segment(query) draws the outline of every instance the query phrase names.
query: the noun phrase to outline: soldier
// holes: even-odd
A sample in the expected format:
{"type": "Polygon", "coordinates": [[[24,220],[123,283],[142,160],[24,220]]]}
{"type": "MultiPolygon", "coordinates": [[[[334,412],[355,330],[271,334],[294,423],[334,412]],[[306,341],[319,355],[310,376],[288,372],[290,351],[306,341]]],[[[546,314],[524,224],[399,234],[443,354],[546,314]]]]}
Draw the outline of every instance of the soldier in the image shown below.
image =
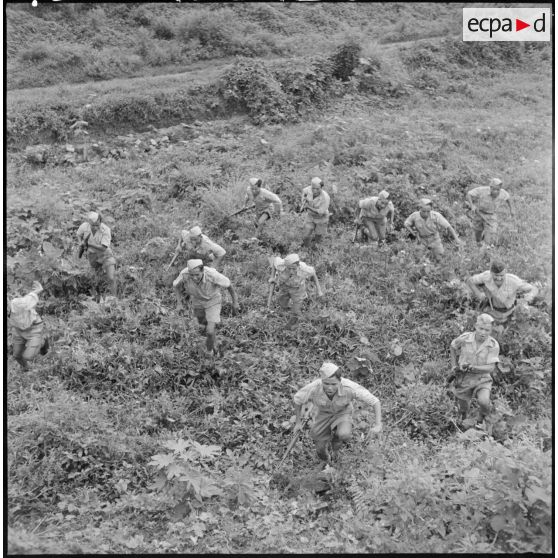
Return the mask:
{"type": "Polygon", "coordinates": [[[466,195],[466,201],[473,214],[473,227],[476,241],[479,247],[482,246],[483,239],[487,245],[493,245],[496,240],[497,226],[497,216],[496,211],[499,204],[505,202],[509,209],[510,217],[514,216],[509,194],[506,190],[502,188],[502,181],[497,178],[492,178],[488,186],[479,186],[468,191],[466,195]]]}
{"type": "Polygon", "coordinates": [[[440,234],[440,229],[449,231],[455,242],[460,243],[458,235],[446,219],[438,212],[432,210],[432,200],[425,198],[420,200],[419,210],[411,214],[404,223],[405,228],[409,231],[412,236],[418,235],[419,240],[428,248],[435,262],[440,262],[444,251],[440,234]]]}
{"type": "Polygon", "coordinates": [[[9,322],[12,328],[13,356],[25,372],[29,369],[29,363],[40,353],[45,355],[48,350],[48,339],[44,334],[44,325],[42,320],[35,309],[39,299],[38,295],[43,291],[42,285],[37,281],[32,282],[32,290],[26,296],[14,298],[9,305],[8,310],[9,322]]]}
{"type": "Polygon", "coordinates": [[[314,241],[319,242],[326,233],[330,215],[329,211],[330,197],[323,189],[323,181],[317,177],[313,177],[310,185],[302,190],[302,210],[306,212],[303,236],[303,245],[309,248],[314,235],[314,241]]]}
{"type": "Polygon", "coordinates": [[[382,431],[381,410],[380,401],[366,389],[357,383],[341,376],[341,368],[331,362],[324,362],[320,369],[320,378],[313,381],[302,388],[294,395],[295,410],[296,414],[295,430],[302,428],[301,414],[302,406],[310,400],[317,411],[310,433],[314,441],[318,457],[323,461],[329,461],[327,445],[331,442],[334,459],[342,444],[350,440],[352,433],[352,414],[353,408],[352,401],[357,400],[368,404],[375,412],[375,424],[369,432],[376,434],[382,431]]]}
{"type": "Polygon", "coordinates": [[[194,226],[189,230],[182,230],[180,239],[175,252],[175,257],[184,252],[187,254],[187,259],[202,259],[205,265],[218,269],[225,254],[226,250],[216,243],[209,239],[209,237],[202,233],[202,229],[198,226],[194,226]]]}
{"type": "Polygon", "coordinates": [[[388,200],[389,193],[383,189],[378,195],[360,200],[358,206],[355,224],[362,224],[366,235],[370,239],[378,242],[378,246],[385,244],[387,226],[389,218],[390,229],[393,228],[394,213],[394,207],[392,202],[388,200]]]}
{"type": "Polygon", "coordinates": [[[447,385],[454,381],[454,387],[453,391],[459,403],[461,420],[466,420],[472,398],[476,397],[479,404],[479,413],[478,422],[482,423],[485,417],[490,414],[491,407],[490,400],[490,393],[492,385],[492,375],[499,360],[499,344],[491,335],[494,318],[484,312],[477,317],[475,331],[463,333],[452,341],[450,347],[450,356],[452,368],[452,373],[447,380],[447,385]]]}
{"type": "Polygon", "coordinates": [[[289,254],[283,259],[276,257],[273,263],[273,276],[268,281],[277,285],[279,290],[278,299],[279,304],[282,309],[288,309],[290,301],[292,305],[293,316],[289,320],[286,327],[290,328],[297,322],[301,315],[301,311],[303,300],[307,298],[306,283],[306,279],[313,279],[317,289],[317,293],[320,298],[324,295],[320,285],[314,268],[301,261],[297,254],[289,254]]]}
{"type": "Polygon", "coordinates": [[[249,185],[247,189],[244,206],[248,207],[250,203],[253,203],[255,208],[255,219],[256,235],[260,233],[264,224],[270,219],[274,211],[279,215],[283,214],[282,201],[278,196],[272,192],[262,187],[262,179],[253,177],[249,181],[249,185]]]}
{"type": "Polygon", "coordinates": [[[116,263],[111,247],[111,229],[103,222],[100,214],[92,211],[87,214],[87,220],[81,224],[76,233],[80,244],[80,258],[83,251],[87,249],[87,257],[92,268],[98,278],[102,270],[103,271],[109,284],[112,296],[117,297],[117,286],[115,269],[116,263]]]}
{"type": "Polygon", "coordinates": [[[210,267],[205,267],[201,259],[192,259],[187,261],[187,267],[183,269],[173,283],[173,288],[177,298],[177,310],[181,311],[187,298],[191,298],[194,315],[202,327],[201,331],[206,335],[206,349],[208,354],[212,355],[216,354],[215,345],[216,331],[216,324],[220,322],[220,316],[222,301],[221,289],[227,289],[230,294],[233,305],[233,314],[238,313],[239,307],[236,293],[229,279],[210,267]]]}
{"type": "Polygon", "coordinates": [[[498,325],[504,325],[514,313],[518,294],[524,294],[522,304],[526,306],[533,301],[538,294],[538,288],[514,275],[506,272],[504,264],[498,261],[493,261],[489,270],[480,273],[472,276],[466,282],[476,298],[481,301],[481,310],[492,316],[498,325]]]}

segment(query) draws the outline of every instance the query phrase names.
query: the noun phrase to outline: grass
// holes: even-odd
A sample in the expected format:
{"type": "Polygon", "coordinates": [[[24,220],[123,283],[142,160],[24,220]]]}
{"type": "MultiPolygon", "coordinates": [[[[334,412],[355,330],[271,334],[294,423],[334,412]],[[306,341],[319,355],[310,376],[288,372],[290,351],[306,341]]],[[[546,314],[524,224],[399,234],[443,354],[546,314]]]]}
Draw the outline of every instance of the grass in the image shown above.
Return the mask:
{"type": "MultiPolygon", "coordinates": [[[[202,137],[149,153],[134,149],[128,158],[83,165],[31,167],[12,144],[7,156],[7,232],[13,246],[26,243],[18,214],[30,212],[55,245],[70,244],[77,224],[92,203],[103,207],[112,224],[123,298],[112,305],[95,305],[80,286],[60,297],[47,281],[42,312],[54,341],[54,350],[23,375],[9,357],[7,371],[10,553],[249,552],[455,552],[546,552],[550,551],[551,409],[552,215],[550,85],[534,67],[529,70],[494,69],[490,76],[473,70],[433,91],[411,88],[405,97],[366,95],[352,82],[321,112],[296,124],[256,126],[242,114],[203,122],[197,128],[202,137]],[[462,204],[468,184],[483,183],[498,175],[510,191],[519,218],[503,222],[499,254],[513,273],[542,285],[542,297],[529,316],[519,316],[501,346],[511,369],[493,391],[497,418],[492,438],[456,430],[454,404],[442,385],[449,367],[448,342],[472,326],[477,311],[465,300],[462,281],[471,273],[488,268],[489,258],[476,250],[462,204]],[[398,211],[397,228],[425,190],[468,242],[459,252],[447,245],[446,259],[438,270],[420,260],[420,250],[400,232],[386,254],[351,244],[352,219],[335,216],[324,248],[308,253],[298,247],[302,218],[294,212],[301,190],[315,174],[338,187],[334,202],[352,212],[357,199],[388,187],[398,211]],[[314,377],[323,359],[347,363],[356,356],[369,360],[371,373],[355,378],[381,398],[386,432],[368,449],[363,442],[368,415],[358,410],[353,443],[326,477],[328,493],[317,495],[311,442],[305,434],[280,472],[275,467],[290,438],[293,392],[314,377]],[[213,370],[199,361],[200,338],[192,322],[175,314],[171,282],[179,269],[164,274],[181,228],[197,222],[228,251],[223,270],[237,288],[244,312],[233,318],[227,301],[218,333],[226,351],[213,370]],[[175,493],[159,492],[150,459],[174,438],[222,448],[205,471],[217,483],[230,478],[229,466],[244,468],[249,506],[224,496],[186,498],[186,512],[175,493]],[[295,251],[316,269],[327,299],[309,302],[308,314],[300,328],[285,332],[285,315],[265,312],[269,255],[295,251]],[[261,245],[253,243],[250,215],[217,222],[225,211],[213,206],[217,198],[228,212],[239,207],[248,176],[262,175],[290,209],[283,221],[271,223],[261,245]],[[446,92],[450,84],[468,84],[469,92],[446,92]],[[404,353],[397,357],[389,347],[398,338],[404,353]],[[375,172],[379,182],[365,182],[358,177],[375,172]],[[151,210],[137,202],[150,195],[151,210]]],[[[47,104],[61,92],[84,104],[89,86],[101,99],[156,90],[157,77],[107,84],[67,85],[39,92],[25,92],[25,106],[42,97],[47,104]]],[[[408,84],[416,70],[405,65],[396,46],[374,46],[383,77],[408,84]]],[[[317,23],[334,26],[330,14],[351,13],[352,6],[303,6],[317,23]]],[[[279,6],[262,4],[251,16],[288,29],[288,18],[267,19],[279,6]]],[[[185,76],[164,79],[169,94],[183,86],[185,76]]],[[[9,269],[8,294],[26,278],[9,269]]],[[[87,264],[73,261],[71,267],[87,277],[87,264]]],[[[114,142],[114,136],[94,131],[91,138],[114,142]]]]}

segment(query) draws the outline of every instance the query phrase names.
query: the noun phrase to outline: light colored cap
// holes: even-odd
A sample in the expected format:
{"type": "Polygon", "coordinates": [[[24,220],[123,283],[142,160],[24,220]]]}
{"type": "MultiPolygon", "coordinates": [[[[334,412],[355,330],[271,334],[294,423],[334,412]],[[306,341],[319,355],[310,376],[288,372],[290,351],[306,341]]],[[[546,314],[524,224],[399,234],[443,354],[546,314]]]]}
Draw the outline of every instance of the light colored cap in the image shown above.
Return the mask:
{"type": "Polygon", "coordinates": [[[300,258],[299,258],[298,254],[288,254],[284,259],[285,266],[286,265],[292,265],[298,262],[300,262],[300,258]]]}
{"type": "Polygon", "coordinates": [[[503,181],[498,178],[492,178],[490,181],[490,186],[501,186],[503,181]]]}
{"type": "Polygon", "coordinates": [[[486,313],[482,313],[477,317],[476,322],[477,324],[482,325],[490,325],[494,322],[494,318],[490,315],[486,313]]]}
{"type": "Polygon", "coordinates": [[[252,177],[254,178],[250,178],[249,181],[250,185],[254,186],[257,185],[260,179],[256,177],[252,177]]]}
{"type": "Polygon", "coordinates": [[[188,271],[190,271],[198,267],[203,266],[203,261],[200,259],[191,259],[187,261],[187,267],[188,271]]]}
{"type": "Polygon", "coordinates": [[[96,212],[92,211],[87,214],[87,220],[91,223],[96,223],[99,218],[99,214],[96,212]]]}
{"type": "Polygon", "coordinates": [[[189,234],[192,236],[197,236],[195,237],[202,235],[202,231],[200,227],[199,226],[195,226],[190,229],[189,234]]]}
{"type": "Polygon", "coordinates": [[[379,193],[378,197],[380,198],[387,199],[389,198],[389,193],[385,190],[383,190],[379,193]]]}
{"type": "Polygon", "coordinates": [[[311,183],[313,185],[320,186],[321,188],[322,184],[322,180],[318,177],[313,177],[311,183]]]}
{"type": "Polygon", "coordinates": [[[421,198],[420,201],[420,205],[421,207],[432,206],[432,202],[430,199],[426,198],[421,198]]]}
{"type": "Polygon", "coordinates": [[[320,375],[321,379],[328,378],[334,375],[339,368],[338,366],[331,362],[330,362],[325,361],[322,365],[319,371],[320,371],[320,375]]]}

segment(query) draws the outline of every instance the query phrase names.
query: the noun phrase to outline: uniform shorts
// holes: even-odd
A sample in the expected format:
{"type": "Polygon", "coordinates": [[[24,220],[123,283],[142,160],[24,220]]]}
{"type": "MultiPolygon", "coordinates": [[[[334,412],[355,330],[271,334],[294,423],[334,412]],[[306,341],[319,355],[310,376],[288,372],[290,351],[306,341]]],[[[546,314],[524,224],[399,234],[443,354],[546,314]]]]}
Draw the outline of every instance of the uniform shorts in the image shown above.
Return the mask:
{"type": "Polygon", "coordinates": [[[27,360],[31,360],[36,357],[43,343],[44,337],[43,335],[44,325],[41,321],[41,323],[33,325],[30,328],[23,330],[13,326],[12,331],[12,335],[13,353],[14,357],[22,357],[27,360]]]}
{"type": "Polygon", "coordinates": [[[362,221],[364,225],[370,233],[373,241],[381,240],[385,240],[386,236],[386,226],[387,222],[386,219],[379,220],[363,217],[362,221]]]}
{"type": "Polygon", "coordinates": [[[348,423],[352,429],[352,408],[339,414],[327,413],[322,413],[318,412],[311,427],[310,432],[311,437],[316,443],[323,442],[327,442],[331,439],[334,429],[339,425],[343,423],[348,423]]]}
{"type": "Polygon", "coordinates": [[[492,384],[492,378],[490,374],[482,373],[480,374],[466,374],[458,384],[454,386],[453,391],[456,397],[461,400],[469,401],[474,397],[480,389],[486,389],[491,390],[492,384]]]}
{"type": "Polygon", "coordinates": [[[110,265],[116,266],[116,260],[113,255],[112,251],[107,251],[100,253],[91,251],[87,253],[88,260],[92,268],[98,273],[101,269],[106,272],[110,265]]]}
{"type": "Polygon", "coordinates": [[[284,290],[279,292],[278,297],[278,302],[281,308],[285,309],[289,307],[289,301],[292,301],[292,308],[295,313],[300,313],[304,299],[308,296],[305,290],[301,291],[292,291],[284,290]]]}
{"type": "Polygon", "coordinates": [[[436,256],[440,257],[444,254],[444,250],[441,238],[439,236],[432,238],[430,237],[426,239],[421,239],[422,243],[436,256]]]}
{"type": "Polygon", "coordinates": [[[203,321],[216,323],[220,323],[220,315],[222,304],[218,303],[207,308],[199,307],[193,307],[194,316],[197,318],[198,322],[203,323],[203,321]]]}
{"type": "Polygon", "coordinates": [[[475,232],[484,232],[483,236],[483,240],[487,243],[493,242],[496,236],[497,232],[497,224],[496,217],[491,214],[482,214],[482,216],[476,213],[473,218],[473,228],[475,232]]]}
{"type": "Polygon", "coordinates": [[[328,222],[319,222],[317,223],[311,220],[306,220],[305,226],[307,230],[317,236],[325,236],[327,232],[328,222]]]}

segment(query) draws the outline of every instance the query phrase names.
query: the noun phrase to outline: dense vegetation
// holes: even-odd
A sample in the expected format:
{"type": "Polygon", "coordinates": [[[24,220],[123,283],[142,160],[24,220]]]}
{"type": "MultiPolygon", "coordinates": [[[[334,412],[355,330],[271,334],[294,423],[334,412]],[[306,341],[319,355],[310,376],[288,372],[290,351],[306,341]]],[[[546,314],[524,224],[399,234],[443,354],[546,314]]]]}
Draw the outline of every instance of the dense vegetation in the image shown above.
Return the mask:
{"type": "Polygon", "coordinates": [[[125,5],[43,5],[38,8],[8,6],[8,89],[57,83],[56,87],[8,93],[7,273],[9,297],[34,277],[44,285],[41,308],[55,348],[24,375],[10,357],[7,378],[9,551],[14,553],[147,552],[549,552],[551,548],[552,251],[551,94],[548,45],[466,44],[447,32],[454,21],[460,31],[460,6],[335,4],[125,5]],[[445,390],[450,340],[471,328],[477,312],[462,281],[473,272],[489,268],[490,254],[476,250],[463,202],[467,188],[501,176],[517,210],[517,219],[504,221],[497,251],[511,272],[539,285],[542,294],[528,311],[520,313],[502,340],[503,371],[494,391],[490,432],[457,427],[454,401],[445,390]],[[347,375],[369,388],[383,403],[385,433],[368,446],[364,437],[369,417],[359,409],[353,441],[334,466],[318,474],[310,440],[305,434],[280,472],[276,467],[292,433],[292,393],[312,378],[325,358],[346,365],[347,375]],[[233,317],[227,302],[218,335],[225,353],[213,366],[199,357],[200,338],[195,325],[175,312],[171,283],[181,264],[165,274],[180,229],[196,223],[228,250],[224,271],[237,288],[243,312],[233,317]],[[269,255],[291,252],[315,266],[327,298],[309,301],[306,319],[293,331],[285,331],[285,315],[265,310],[269,255]],[[74,232],[88,209],[101,209],[113,231],[121,298],[110,304],[91,301],[88,265],[73,255],[74,232]],[[402,231],[402,221],[426,194],[468,242],[460,251],[448,244],[445,263],[434,268],[402,231]],[[355,200],[388,189],[397,208],[396,231],[386,252],[351,244],[355,200]],[[306,253],[299,248],[302,217],[295,212],[301,189],[315,175],[323,177],[335,208],[328,237],[322,248],[306,253]],[[226,217],[241,202],[249,176],[260,175],[286,203],[287,215],[269,225],[260,243],[253,240],[250,216],[226,217]],[[85,140],[69,128],[80,117],[88,122],[89,161],[82,162],[72,149],[85,140]],[[103,65],[98,74],[84,73],[82,63],[61,64],[69,51],[103,65]],[[39,139],[49,141],[43,162],[32,162],[21,148],[39,139]],[[148,77],[149,67],[178,72],[191,63],[201,64],[191,72],[163,78],[148,77]],[[355,20],[374,41],[343,37],[355,20]],[[136,80],[78,84],[88,79],[140,75],[136,80]]]}

